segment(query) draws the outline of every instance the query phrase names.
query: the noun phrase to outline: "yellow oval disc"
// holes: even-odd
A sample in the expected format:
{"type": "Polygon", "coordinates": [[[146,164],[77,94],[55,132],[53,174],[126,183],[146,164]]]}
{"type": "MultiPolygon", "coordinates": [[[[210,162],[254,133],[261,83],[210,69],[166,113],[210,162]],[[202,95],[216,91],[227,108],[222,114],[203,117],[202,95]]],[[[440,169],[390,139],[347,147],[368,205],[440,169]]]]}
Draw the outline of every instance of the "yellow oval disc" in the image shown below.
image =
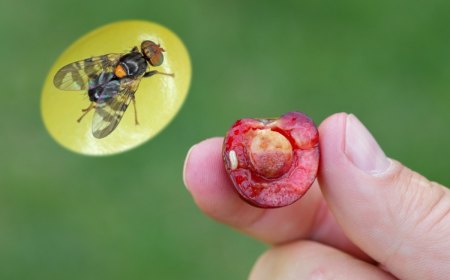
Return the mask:
{"type": "Polygon", "coordinates": [[[46,127],[51,135],[58,143],[72,151],[88,155],[108,155],[125,151],[135,147],[152,138],[166,126],[179,110],[187,95],[191,77],[191,65],[188,53],[182,41],[170,30],[160,25],[144,21],[122,21],[101,27],[83,36],[69,47],[58,59],[49,72],[44,85],[41,100],[41,107],[42,117],[46,127]],[[150,40],[164,48],[164,62],[159,67],[153,67],[149,65],[147,71],[157,70],[166,73],[174,73],[174,77],[158,74],[141,79],[139,86],[135,93],[137,117],[139,124],[135,125],[135,117],[134,108],[131,101],[121,121],[112,133],[101,139],[95,138],[92,133],[92,121],[95,109],[91,110],[80,122],[76,121],[83,114],[82,109],[88,108],[90,104],[87,90],[75,91],[67,91],[56,88],[53,83],[53,78],[59,69],[70,63],[95,56],[99,56],[111,53],[129,53],[134,46],[140,47],[140,43],[145,40],[150,40]]]}

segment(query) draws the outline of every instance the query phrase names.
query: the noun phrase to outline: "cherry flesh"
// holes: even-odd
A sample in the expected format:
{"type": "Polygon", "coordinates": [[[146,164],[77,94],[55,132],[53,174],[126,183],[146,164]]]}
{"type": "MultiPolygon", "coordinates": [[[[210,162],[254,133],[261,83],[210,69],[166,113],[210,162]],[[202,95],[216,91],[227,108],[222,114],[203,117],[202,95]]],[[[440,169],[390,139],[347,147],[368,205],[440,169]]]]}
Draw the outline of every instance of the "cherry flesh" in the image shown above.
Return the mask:
{"type": "Polygon", "coordinates": [[[317,129],[312,120],[305,114],[298,112],[289,112],[276,119],[255,119],[247,118],[236,121],[225,136],[223,147],[223,157],[226,170],[236,190],[245,201],[255,206],[265,208],[275,208],[289,205],[301,198],[310,187],[316,178],[319,161],[319,137],[317,129]]]}

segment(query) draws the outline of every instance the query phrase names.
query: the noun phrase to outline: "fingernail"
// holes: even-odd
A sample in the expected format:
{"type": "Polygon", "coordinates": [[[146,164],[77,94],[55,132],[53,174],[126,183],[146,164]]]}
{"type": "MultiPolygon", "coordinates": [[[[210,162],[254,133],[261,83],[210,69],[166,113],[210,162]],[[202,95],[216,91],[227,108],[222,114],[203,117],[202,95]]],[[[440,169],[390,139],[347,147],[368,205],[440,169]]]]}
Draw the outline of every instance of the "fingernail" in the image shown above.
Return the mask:
{"type": "Polygon", "coordinates": [[[185,186],[189,191],[189,188],[186,177],[186,170],[189,160],[191,153],[196,146],[197,145],[193,145],[188,151],[184,162],[183,171],[183,181],[185,186]]]}
{"type": "Polygon", "coordinates": [[[389,167],[391,163],[372,135],[364,125],[360,122],[356,116],[349,114],[346,121],[345,149],[345,153],[351,162],[359,169],[371,175],[379,175],[385,172],[389,167]]]}

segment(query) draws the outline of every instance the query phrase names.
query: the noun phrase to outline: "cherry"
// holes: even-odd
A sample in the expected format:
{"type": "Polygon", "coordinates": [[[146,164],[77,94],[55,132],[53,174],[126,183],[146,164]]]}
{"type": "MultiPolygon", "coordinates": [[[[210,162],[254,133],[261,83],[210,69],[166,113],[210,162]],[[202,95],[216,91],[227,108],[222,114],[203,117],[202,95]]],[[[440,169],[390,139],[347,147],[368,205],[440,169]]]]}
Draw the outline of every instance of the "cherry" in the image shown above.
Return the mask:
{"type": "Polygon", "coordinates": [[[225,136],[223,147],[223,157],[226,170],[236,190],[245,201],[255,206],[263,208],[273,208],[287,206],[301,198],[310,187],[316,178],[319,161],[319,137],[317,129],[312,120],[305,114],[298,112],[289,112],[276,119],[257,119],[247,118],[236,121],[225,136]]]}

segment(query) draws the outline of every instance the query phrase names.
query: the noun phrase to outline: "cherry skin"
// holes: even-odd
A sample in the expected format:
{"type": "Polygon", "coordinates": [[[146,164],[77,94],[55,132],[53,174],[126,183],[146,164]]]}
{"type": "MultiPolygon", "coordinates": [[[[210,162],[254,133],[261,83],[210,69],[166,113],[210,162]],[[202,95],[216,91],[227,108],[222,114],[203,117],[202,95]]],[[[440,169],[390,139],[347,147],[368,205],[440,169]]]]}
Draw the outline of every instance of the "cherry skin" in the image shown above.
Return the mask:
{"type": "Polygon", "coordinates": [[[290,205],[302,197],[310,187],[316,178],[319,162],[319,136],[316,126],[308,116],[299,112],[289,112],[276,119],[255,119],[247,118],[236,121],[225,136],[223,147],[223,156],[225,168],[236,190],[243,199],[252,205],[263,208],[275,208],[290,205]]]}

